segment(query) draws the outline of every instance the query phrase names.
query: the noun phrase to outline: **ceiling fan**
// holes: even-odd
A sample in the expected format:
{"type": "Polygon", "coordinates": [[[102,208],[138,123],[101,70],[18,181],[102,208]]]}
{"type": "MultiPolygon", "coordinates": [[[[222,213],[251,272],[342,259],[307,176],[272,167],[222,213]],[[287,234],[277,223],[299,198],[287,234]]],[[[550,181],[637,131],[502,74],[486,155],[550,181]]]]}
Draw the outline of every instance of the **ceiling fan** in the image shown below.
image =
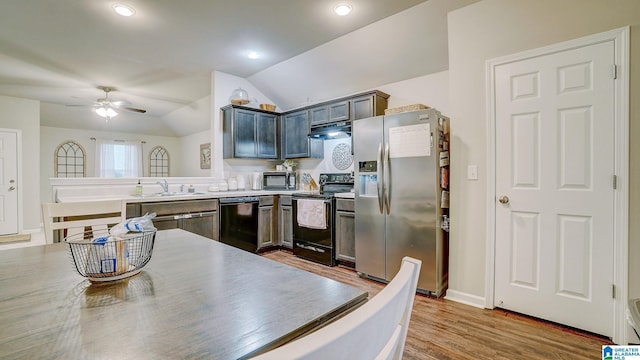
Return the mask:
{"type": "Polygon", "coordinates": [[[137,108],[130,107],[130,102],[126,101],[112,101],[109,97],[109,93],[117,90],[113,87],[101,86],[96,87],[105,92],[105,96],[102,98],[98,98],[94,104],[93,109],[96,114],[104,118],[108,121],[112,118],[118,115],[118,110],[125,110],[140,113],[146,113],[146,110],[137,108]]]}

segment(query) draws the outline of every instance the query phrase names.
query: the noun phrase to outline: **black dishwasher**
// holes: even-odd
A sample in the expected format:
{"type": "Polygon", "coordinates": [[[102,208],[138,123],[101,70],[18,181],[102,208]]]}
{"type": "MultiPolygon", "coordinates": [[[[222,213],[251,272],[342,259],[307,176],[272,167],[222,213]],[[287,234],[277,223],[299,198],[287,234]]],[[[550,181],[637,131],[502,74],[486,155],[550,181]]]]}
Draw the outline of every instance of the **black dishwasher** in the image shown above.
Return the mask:
{"type": "Polygon", "coordinates": [[[220,242],[251,252],[256,252],[258,243],[258,211],[259,197],[248,196],[246,197],[238,197],[220,198],[220,242]]]}

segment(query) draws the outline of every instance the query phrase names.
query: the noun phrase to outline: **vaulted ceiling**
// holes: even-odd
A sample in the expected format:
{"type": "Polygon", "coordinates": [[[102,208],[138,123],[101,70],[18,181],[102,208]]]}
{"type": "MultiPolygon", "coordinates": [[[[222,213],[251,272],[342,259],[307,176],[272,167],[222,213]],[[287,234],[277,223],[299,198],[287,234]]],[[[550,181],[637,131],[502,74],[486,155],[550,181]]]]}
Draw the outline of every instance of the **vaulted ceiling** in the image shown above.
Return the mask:
{"type": "Polygon", "coordinates": [[[387,83],[446,69],[446,13],[476,0],[427,0],[368,0],[347,0],[353,7],[352,13],[344,17],[337,17],[332,10],[338,2],[333,0],[184,0],[126,0],[120,1],[135,8],[136,14],[130,17],[117,16],[111,7],[116,1],[104,0],[79,1],[75,0],[3,0],[0,15],[0,95],[41,100],[41,125],[175,136],[206,130],[210,124],[206,121],[186,129],[166,116],[183,106],[190,106],[211,93],[211,72],[215,70],[246,78],[282,107],[294,106],[300,100],[293,95],[312,96],[319,100],[373,84],[387,83]],[[143,114],[123,111],[107,123],[91,111],[91,104],[105,95],[97,86],[111,86],[117,89],[109,95],[112,100],[127,100],[133,107],[148,110],[143,114]],[[410,19],[399,26],[384,19],[416,6],[429,6],[429,16],[410,19]],[[421,66],[415,58],[399,66],[397,60],[408,53],[427,64],[426,56],[433,56],[435,66],[421,66]],[[358,38],[356,30],[375,25],[375,38],[358,38]],[[250,49],[261,53],[261,58],[253,60],[245,56],[250,49]],[[347,33],[358,43],[344,44],[347,33]],[[298,87],[307,87],[303,95],[298,87]],[[331,49],[324,49],[328,44],[333,44],[331,49]],[[297,86],[284,86],[289,82],[297,86]]]}

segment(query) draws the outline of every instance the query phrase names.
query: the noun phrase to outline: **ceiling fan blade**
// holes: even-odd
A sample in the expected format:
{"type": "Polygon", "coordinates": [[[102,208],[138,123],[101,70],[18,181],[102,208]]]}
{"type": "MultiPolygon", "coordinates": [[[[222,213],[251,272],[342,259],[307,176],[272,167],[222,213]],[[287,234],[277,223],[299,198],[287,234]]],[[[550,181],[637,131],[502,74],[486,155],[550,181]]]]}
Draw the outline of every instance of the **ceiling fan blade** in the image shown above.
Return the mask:
{"type": "Polygon", "coordinates": [[[134,112],[141,113],[146,113],[146,110],[142,109],[135,108],[129,107],[123,107],[120,109],[122,109],[134,112]]]}
{"type": "Polygon", "coordinates": [[[118,107],[122,107],[131,105],[132,104],[128,101],[122,100],[120,101],[112,101],[110,102],[112,106],[118,107]]]}

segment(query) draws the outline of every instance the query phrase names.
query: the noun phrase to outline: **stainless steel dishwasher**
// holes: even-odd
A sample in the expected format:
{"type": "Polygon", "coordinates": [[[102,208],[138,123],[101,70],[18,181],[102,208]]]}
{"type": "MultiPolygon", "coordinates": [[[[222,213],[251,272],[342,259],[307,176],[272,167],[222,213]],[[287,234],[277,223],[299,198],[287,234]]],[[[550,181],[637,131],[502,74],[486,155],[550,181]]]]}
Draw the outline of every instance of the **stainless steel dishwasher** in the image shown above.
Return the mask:
{"type": "Polygon", "coordinates": [[[248,196],[244,197],[238,197],[220,198],[220,242],[251,252],[257,252],[258,242],[258,210],[259,198],[255,196],[248,196]]]}

